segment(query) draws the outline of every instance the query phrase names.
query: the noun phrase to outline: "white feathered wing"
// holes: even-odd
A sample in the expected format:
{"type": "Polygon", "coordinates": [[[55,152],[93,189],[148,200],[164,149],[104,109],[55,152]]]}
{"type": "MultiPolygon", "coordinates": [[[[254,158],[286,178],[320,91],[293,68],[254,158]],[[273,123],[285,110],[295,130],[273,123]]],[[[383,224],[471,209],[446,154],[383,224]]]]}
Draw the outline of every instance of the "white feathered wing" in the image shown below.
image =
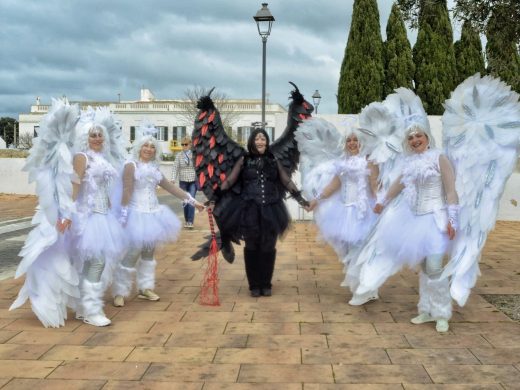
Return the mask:
{"type": "Polygon", "coordinates": [[[302,188],[307,198],[311,199],[320,193],[332,180],[335,174],[334,161],[343,155],[342,134],[332,123],[320,118],[311,118],[301,123],[295,133],[295,139],[297,140],[300,157],[299,169],[301,173],[302,184],[302,188]]]}
{"type": "Polygon", "coordinates": [[[55,230],[58,218],[70,218],[74,208],[72,200],[72,182],[74,176],[71,151],[75,136],[74,129],[79,116],[79,108],[61,100],[53,100],[51,108],[40,124],[39,134],[35,139],[24,169],[29,172],[29,182],[36,181],[36,192],[39,198],[39,206],[32,222],[35,226],[29,234],[19,255],[23,257],[17,269],[15,279],[26,273],[26,279],[16,299],[9,309],[12,310],[22,306],[28,298],[31,302],[32,309],[45,327],[58,327],[63,325],[67,315],[67,305],[71,305],[75,298],[79,298],[78,276],[70,261],[62,236],[55,230]]]}
{"type": "Polygon", "coordinates": [[[442,118],[443,128],[443,141],[446,153],[454,165],[456,173],[456,188],[460,203],[459,226],[450,259],[442,276],[451,276],[451,294],[460,306],[464,305],[480,273],[478,263],[488,234],[494,227],[497,215],[499,202],[506,182],[513,170],[517,161],[520,136],[520,110],[519,95],[498,79],[489,76],[481,77],[477,73],[459,85],[445,103],[445,112],[442,118]]]}
{"type": "Polygon", "coordinates": [[[402,153],[403,128],[399,124],[395,115],[381,102],[373,102],[363,108],[359,116],[360,131],[366,135],[366,145],[364,145],[364,149],[369,156],[369,160],[378,165],[379,171],[379,181],[383,192],[386,192],[390,185],[398,176],[401,170],[400,161],[400,157],[402,153]]]}

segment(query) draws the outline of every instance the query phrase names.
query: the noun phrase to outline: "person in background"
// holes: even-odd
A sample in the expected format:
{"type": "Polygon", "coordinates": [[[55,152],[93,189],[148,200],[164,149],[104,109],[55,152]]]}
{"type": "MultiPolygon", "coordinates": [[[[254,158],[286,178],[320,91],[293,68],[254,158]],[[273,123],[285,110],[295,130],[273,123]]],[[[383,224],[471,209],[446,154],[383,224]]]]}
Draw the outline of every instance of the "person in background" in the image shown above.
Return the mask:
{"type": "MultiPolygon", "coordinates": [[[[186,137],[181,140],[182,151],[177,154],[173,165],[172,178],[172,183],[179,182],[179,187],[188,193],[194,198],[197,192],[196,177],[192,155],[191,147],[191,138],[186,137]]],[[[184,215],[185,221],[184,228],[193,229],[194,218],[195,214],[195,208],[189,204],[184,207],[184,215]]]]}

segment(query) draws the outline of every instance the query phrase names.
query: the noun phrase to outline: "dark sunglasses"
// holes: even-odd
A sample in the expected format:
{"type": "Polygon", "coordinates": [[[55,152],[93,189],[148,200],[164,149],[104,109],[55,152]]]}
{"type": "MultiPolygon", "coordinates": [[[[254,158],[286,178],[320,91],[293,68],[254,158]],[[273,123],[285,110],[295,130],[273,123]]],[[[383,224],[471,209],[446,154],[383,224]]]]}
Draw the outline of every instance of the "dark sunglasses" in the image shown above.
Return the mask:
{"type": "Polygon", "coordinates": [[[183,143],[180,145],[184,146],[188,146],[190,144],[186,143],[183,143]]]}

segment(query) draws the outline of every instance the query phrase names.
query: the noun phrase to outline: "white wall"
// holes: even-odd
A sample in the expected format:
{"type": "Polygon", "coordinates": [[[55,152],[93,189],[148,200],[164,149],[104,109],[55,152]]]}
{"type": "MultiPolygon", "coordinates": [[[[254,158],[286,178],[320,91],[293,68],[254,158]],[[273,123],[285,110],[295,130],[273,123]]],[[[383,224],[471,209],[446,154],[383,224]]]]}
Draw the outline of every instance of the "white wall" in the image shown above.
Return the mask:
{"type": "Polygon", "coordinates": [[[28,173],[21,170],[25,164],[25,158],[0,158],[0,193],[23,194],[35,194],[35,183],[29,184],[28,181],[28,173]]]}

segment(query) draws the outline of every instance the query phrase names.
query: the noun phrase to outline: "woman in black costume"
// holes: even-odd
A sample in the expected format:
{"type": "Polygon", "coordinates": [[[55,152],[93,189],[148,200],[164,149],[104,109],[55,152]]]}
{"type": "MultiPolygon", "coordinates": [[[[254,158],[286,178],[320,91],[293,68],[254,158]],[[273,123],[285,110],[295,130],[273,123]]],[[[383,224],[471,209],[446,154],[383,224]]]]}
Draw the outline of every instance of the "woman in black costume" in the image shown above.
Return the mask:
{"type": "Polygon", "coordinates": [[[283,201],[283,195],[286,190],[297,200],[299,204],[307,208],[307,203],[281,164],[269,150],[269,137],[264,129],[255,129],[250,135],[247,146],[248,152],[238,160],[228,178],[222,184],[220,188],[224,191],[231,188],[239,179],[241,183],[240,206],[230,207],[224,212],[221,218],[224,224],[223,231],[239,231],[235,233],[245,242],[244,253],[245,266],[251,297],[272,296],[272,279],[276,255],[276,241],[286,230],[290,221],[289,213],[283,201]]]}

